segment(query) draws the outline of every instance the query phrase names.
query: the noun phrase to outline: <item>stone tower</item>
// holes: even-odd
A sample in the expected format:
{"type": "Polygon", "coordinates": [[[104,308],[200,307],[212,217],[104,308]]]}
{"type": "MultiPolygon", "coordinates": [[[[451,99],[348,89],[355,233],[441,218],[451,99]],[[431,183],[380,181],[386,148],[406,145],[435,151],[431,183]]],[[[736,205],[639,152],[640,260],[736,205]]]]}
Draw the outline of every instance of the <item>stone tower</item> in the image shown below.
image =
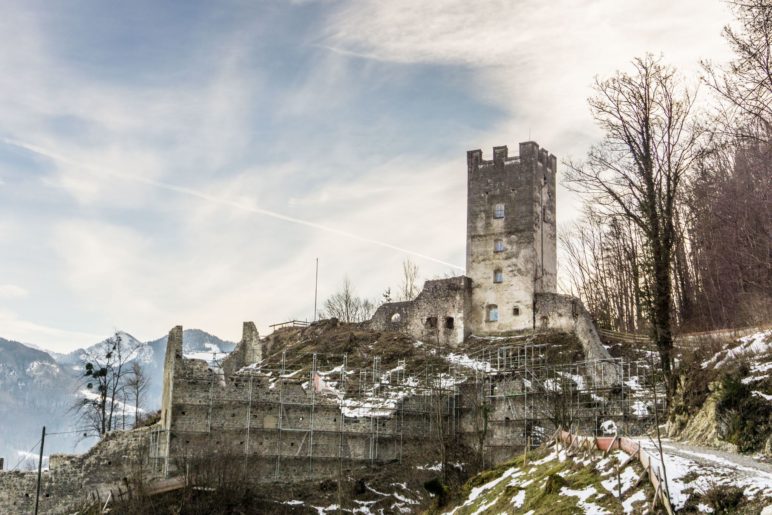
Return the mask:
{"type": "Polygon", "coordinates": [[[535,328],[534,311],[535,295],[539,293],[554,293],[556,289],[556,158],[533,141],[519,144],[519,156],[509,157],[507,146],[493,147],[493,160],[483,160],[481,149],[467,152],[468,175],[466,275],[472,279],[471,307],[466,320],[472,333],[484,335],[535,328]]]}

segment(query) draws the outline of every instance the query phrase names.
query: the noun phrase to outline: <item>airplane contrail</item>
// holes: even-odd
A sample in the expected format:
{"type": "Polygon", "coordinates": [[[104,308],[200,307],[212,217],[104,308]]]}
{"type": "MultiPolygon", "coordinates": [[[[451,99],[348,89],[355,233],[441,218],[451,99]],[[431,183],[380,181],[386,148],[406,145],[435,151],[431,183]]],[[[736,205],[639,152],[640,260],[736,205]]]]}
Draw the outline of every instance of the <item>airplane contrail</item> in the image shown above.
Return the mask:
{"type": "Polygon", "coordinates": [[[463,271],[465,268],[416,251],[408,249],[386,242],[362,236],[357,234],[265,209],[241,203],[231,199],[210,194],[180,185],[132,175],[86,164],[48,150],[35,145],[7,138],[2,138],[3,142],[7,144],[47,158],[55,161],[75,166],[96,173],[104,173],[111,176],[130,181],[201,199],[213,203],[231,207],[331,233],[351,239],[376,245],[440,264],[463,271]]]}

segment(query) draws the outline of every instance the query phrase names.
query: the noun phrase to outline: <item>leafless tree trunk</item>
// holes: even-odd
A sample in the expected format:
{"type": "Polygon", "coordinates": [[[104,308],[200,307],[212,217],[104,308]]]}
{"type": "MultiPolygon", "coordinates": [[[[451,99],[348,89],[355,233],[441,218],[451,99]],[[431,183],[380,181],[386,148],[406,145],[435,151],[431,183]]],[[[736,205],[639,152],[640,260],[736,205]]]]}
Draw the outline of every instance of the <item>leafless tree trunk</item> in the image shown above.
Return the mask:
{"type": "Polygon", "coordinates": [[[403,261],[402,266],[403,272],[402,283],[400,287],[400,301],[406,301],[412,300],[419,294],[417,282],[419,270],[417,265],[409,258],[407,258],[403,261]]]}
{"type": "Polygon", "coordinates": [[[334,317],[345,323],[363,322],[371,318],[374,308],[374,303],[365,298],[360,298],[356,294],[349,278],[345,276],[341,289],[325,300],[323,312],[320,314],[320,318],[329,318],[334,317]]]}
{"type": "Polygon", "coordinates": [[[674,69],[649,55],[634,60],[632,73],[618,72],[609,79],[595,81],[596,96],[588,100],[594,119],[605,133],[603,141],[591,148],[585,163],[569,163],[568,182],[570,187],[588,196],[605,214],[621,216],[635,224],[644,236],[652,271],[652,294],[650,315],[654,340],[659,351],[662,370],[670,383],[672,376],[672,288],[671,265],[676,239],[674,220],[676,201],[681,189],[682,179],[699,153],[698,133],[691,124],[693,94],[686,88],[680,87],[674,69]]]}
{"type": "Polygon", "coordinates": [[[139,411],[144,402],[145,395],[149,387],[150,381],[149,377],[145,374],[141,365],[136,360],[131,363],[130,370],[126,380],[126,387],[128,392],[128,396],[127,400],[130,399],[134,402],[135,415],[134,422],[134,427],[137,427],[139,419],[139,411]]]}

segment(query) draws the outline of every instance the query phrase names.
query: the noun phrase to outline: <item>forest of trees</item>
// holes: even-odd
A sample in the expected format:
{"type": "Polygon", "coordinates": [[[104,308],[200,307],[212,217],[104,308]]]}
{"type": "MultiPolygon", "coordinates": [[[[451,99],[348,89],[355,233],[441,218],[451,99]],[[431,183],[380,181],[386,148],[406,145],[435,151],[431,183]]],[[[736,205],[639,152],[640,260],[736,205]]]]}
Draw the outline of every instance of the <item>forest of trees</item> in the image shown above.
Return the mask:
{"type": "Polygon", "coordinates": [[[651,334],[662,352],[672,343],[672,332],[755,325],[771,320],[772,296],[770,192],[772,188],[772,86],[772,3],[768,0],[743,0],[730,3],[736,18],[722,33],[734,53],[731,62],[721,65],[704,61],[700,78],[684,77],[661,59],[650,55],[634,60],[632,71],[597,80],[590,106],[592,114],[605,135],[581,163],[568,163],[567,186],[585,197],[584,217],[559,237],[564,256],[565,288],[582,298],[601,328],[651,334]]]}

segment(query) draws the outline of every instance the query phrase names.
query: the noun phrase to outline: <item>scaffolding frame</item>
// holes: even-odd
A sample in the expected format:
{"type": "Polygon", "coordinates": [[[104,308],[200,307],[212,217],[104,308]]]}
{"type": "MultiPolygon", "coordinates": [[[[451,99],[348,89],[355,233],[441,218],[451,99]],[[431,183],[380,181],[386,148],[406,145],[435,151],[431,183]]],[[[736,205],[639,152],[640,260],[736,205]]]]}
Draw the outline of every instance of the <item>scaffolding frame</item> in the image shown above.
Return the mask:
{"type": "MultiPolygon", "coordinates": [[[[536,446],[547,436],[548,401],[562,396],[576,423],[563,426],[582,431],[586,434],[598,434],[599,418],[622,421],[625,435],[643,431],[654,418],[652,413],[643,413],[641,407],[665,408],[653,405],[654,393],[646,388],[659,388],[648,363],[617,358],[604,360],[586,360],[567,363],[547,363],[548,343],[536,344],[526,341],[522,343],[483,348],[469,356],[473,364],[448,361],[447,367],[437,371],[427,364],[422,372],[414,369],[408,377],[406,360],[398,360],[397,367],[383,372],[380,357],[375,355],[370,365],[350,368],[347,355],[326,354],[328,364],[337,358],[339,365],[329,370],[319,369],[319,352],[297,357],[292,364],[287,362],[286,351],[282,351],[280,361],[242,369],[233,376],[248,383],[247,399],[239,395],[218,397],[217,402],[247,402],[243,470],[248,471],[251,456],[275,460],[274,477],[281,478],[283,458],[308,457],[308,472],[313,474],[315,458],[338,459],[341,467],[344,460],[354,460],[347,444],[349,436],[368,436],[368,448],[364,460],[372,464],[380,461],[380,444],[387,440],[395,442],[398,459],[402,462],[405,437],[405,415],[418,415],[427,418],[428,430],[425,435],[434,435],[435,418],[443,416],[443,433],[454,437],[463,432],[460,421],[462,406],[458,406],[459,385],[473,382],[480,402],[495,405],[502,402],[509,414],[504,423],[513,431],[521,430],[525,445],[536,446]],[[317,408],[322,404],[329,407],[335,403],[340,410],[340,417],[335,430],[317,428],[316,422],[317,408]],[[259,431],[275,431],[275,452],[257,454],[250,452],[252,434],[259,431]],[[325,456],[315,454],[315,433],[337,434],[337,453],[325,456]],[[252,427],[252,413],[263,405],[278,413],[275,427],[252,427]],[[272,381],[278,391],[278,398],[259,398],[254,395],[254,383],[257,378],[272,381]],[[343,399],[372,405],[372,413],[352,417],[345,414],[343,399]],[[317,393],[316,382],[318,378],[339,388],[343,396],[335,399],[317,393]],[[307,393],[304,401],[287,398],[286,389],[290,383],[297,387],[306,377],[307,393]],[[300,407],[309,412],[308,426],[294,424],[287,411],[289,407],[300,407]],[[284,451],[283,442],[288,434],[303,435],[294,456],[284,451]],[[620,371],[621,381],[613,385],[604,380],[604,371],[609,365],[620,371]],[[381,427],[384,420],[391,421],[389,429],[381,427]],[[372,404],[380,399],[383,405],[372,404]],[[591,421],[592,430],[586,430],[591,421]]],[[[216,381],[223,381],[222,372],[214,371],[207,376],[181,373],[174,380],[201,383],[210,390],[206,403],[207,433],[211,433],[216,381]]],[[[151,434],[151,457],[158,467],[159,460],[164,460],[164,473],[168,474],[169,442],[162,453],[161,432],[151,434]]],[[[189,406],[202,403],[186,402],[189,406]]]]}

